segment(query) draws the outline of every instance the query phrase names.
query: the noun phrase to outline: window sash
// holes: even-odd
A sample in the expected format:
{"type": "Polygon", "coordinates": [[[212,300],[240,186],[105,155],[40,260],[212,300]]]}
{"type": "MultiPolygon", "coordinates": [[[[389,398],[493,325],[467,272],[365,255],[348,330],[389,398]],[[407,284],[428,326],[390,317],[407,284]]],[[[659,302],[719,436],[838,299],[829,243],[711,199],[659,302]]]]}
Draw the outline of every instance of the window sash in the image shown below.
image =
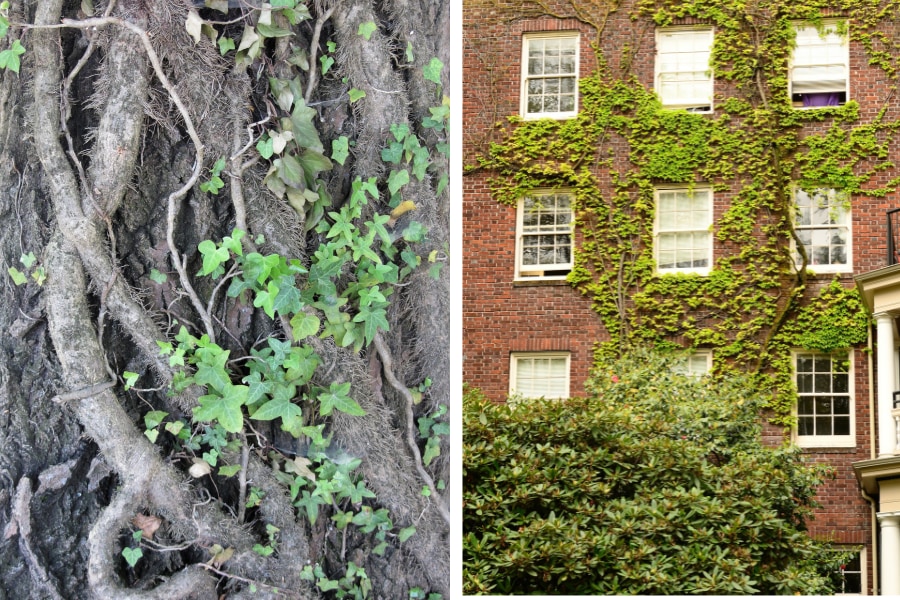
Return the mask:
{"type": "Polygon", "coordinates": [[[567,398],[569,394],[569,353],[512,353],[511,358],[511,371],[510,394],[519,395],[526,398],[567,398]]]}
{"type": "Polygon", "coordinates": [[[577,90],[579,55],[579,34],[566,33],[553,35],[543,34],[525,36],[523,54],[523,85],[522,112],[525,117],[562,117],[573,116],[577,111],[577,90]]]}
{"type": "Polygon", "coordinates": [[[713,39],[713,29],[694,29],[692,30],[658,30],[657,35],[656,80],[656,89],[663,106],[712,108],[713,78],[709,63],[713,39]]]}
{"type": "Polygon", "coordinates": [[[847,353],[826,354],[806,352],[795,353],[795,383],[797,390],[797,431],[798,441],[821,442],[815,445],[827,445],[831,442],[852,440],[854,435],[854,400],[852,386],[852,371],[847,353]]]}
{"type": "Polygon", "coordinates": [[[707,189],[685,190],[657,190],[657,209],[656,258],[657,270],[674,272],[683,271],[689,272],[706,271],[711,267],[712,253],[712,236],[710,230],[712,220],[711,191],[707,189]]]}
{"type": "Polygon", "coordinates": [[[573,227],[574,215],[571,195],[566,193],[545,194],[539,193],[522,199],[519,203],[517,221],[517,277],[523,277],[522,273],[547,271],[566,271],[572,269],[574,248],[573,239],[573,227]]]}
{"type": "MultiPolygon", "coordinates": [[[[844,197],[834,189],[819,189],[810,193],[800,189],[794,189],[795,231],[805,249],[810,267],[832,267],[836,269],[851,269],[852,245],[849,211],[844,207],[844,197]]],[[[795,249],[796,263],[801,263],[799,256],[795,249]]]]}
{"type": "Polygon", "coordinates": [[[793,94],[804,93],[846,92],[849,72],[849,56],[846,38],[832,30],[821,36],[815,27],[796,27],[796,43],[791,62],[791,90],[793,94]]]}

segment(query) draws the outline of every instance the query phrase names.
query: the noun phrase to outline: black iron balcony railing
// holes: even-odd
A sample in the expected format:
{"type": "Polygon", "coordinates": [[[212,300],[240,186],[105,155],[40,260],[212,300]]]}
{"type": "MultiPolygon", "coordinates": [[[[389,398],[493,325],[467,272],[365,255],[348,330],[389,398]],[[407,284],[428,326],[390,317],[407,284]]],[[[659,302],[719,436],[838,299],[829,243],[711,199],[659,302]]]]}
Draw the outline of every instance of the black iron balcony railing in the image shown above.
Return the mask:
{"type": "Polygon", "coordinates": [[[900,255],[897,254],[900,252],[900,207],[887,211],[887,231],[888,235],[887,242],[887,266],[891,266],[900,262],[900,255]]]}

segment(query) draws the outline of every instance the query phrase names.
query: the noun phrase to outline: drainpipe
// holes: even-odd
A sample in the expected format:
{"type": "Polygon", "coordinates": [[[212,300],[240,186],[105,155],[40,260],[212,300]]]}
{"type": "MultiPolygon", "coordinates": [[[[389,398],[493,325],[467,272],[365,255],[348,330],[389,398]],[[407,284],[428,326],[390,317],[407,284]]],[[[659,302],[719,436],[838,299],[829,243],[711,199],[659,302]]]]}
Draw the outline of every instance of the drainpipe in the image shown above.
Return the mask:
{"type": "MultiPolygon", "coordinates": [[[[873,359],[874,348],[871,324],[868,328],[867,344],[868,354],[867,362],[868,376],[868,390],[870,445],[870,459],[876,458],[875,428],[875,413],[874,370],[873,359]]],[[[871,563],[872,567],[872,588],[874,596],[879,594],[879,583],[878,574],[879,556],[877,546],[877,539],[878,525],[876,504],[874,498],[870,497],[862,487],[860,487],[861,496],[869,504],[870,514],[872,549],[871,563]]]]}

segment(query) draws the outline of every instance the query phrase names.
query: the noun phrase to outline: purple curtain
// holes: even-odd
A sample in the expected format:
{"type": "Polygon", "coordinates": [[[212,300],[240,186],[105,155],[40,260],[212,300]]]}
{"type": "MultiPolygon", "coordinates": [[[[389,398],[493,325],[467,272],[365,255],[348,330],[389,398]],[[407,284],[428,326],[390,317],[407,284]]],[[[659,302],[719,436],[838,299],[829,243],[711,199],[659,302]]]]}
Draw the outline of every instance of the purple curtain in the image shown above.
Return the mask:
{"type": "Polygon", "coordinates": [[[803,94],[803,107],[814,107],[839,106],[839,93],[835,92],[826,92],[824,93],[813,93],[803,94]]]}

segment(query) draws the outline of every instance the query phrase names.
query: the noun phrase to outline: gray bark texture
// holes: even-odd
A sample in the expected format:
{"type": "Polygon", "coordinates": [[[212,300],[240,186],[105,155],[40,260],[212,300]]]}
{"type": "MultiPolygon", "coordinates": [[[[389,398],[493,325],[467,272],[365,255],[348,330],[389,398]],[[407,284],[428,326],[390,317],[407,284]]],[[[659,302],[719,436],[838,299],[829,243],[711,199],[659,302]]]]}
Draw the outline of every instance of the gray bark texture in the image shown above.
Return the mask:
{"type": "Polygon", "coordinates": [[[446,132],[421,125],[449,87],[447,67],[438,86],[422,76],[433,57],[449,66],[449,0],[305,0],[294,7],[302,17],[293,25],[275,10],[270,26],[291,32],[263,40],[258,54],[235,66],[235,49],[223,55],[207,35],[194,40],[185,26],[191,12],[238,44],[245,29],[269,18],[252,3],[231,2],[227,14],[183,0],[119,0],[104,4],[77,0],[12,1],[8,16],[11,26],[0,51],[19,39],[25,48],[19,73],[0,71],[0,600],[37,598],[449,598],[449,448],[443,435],[440,454],[425,464],[426,441],[417,424],[449,404],[449,264],[437,272],[429,261],[449,261],[449,195],[437,182],[449,170],[446,157],[434,149],[446,142],[446,132]],[[351,141],[349,158],[319,175],[324,196],[332,198],[321,218],[347,204],[353,180],[375,178],[381,193],[359,220],[390,213],[387,188],[391,165],[381,158],[395,127],[406,125],[432,153],[425,177],[412,177],[402,195],[416,204],[396,225],[414,219],[429,230],[424,240],[409,243],[423,260],[393,292],[386,315],[391,328],[357,352],[328,338],[306,338],[321,359],[311,384],[351,383],[351,397],[367,412],[363,418],[336,411],[325,419],[301,399],[305,424],[324,424],[334,446],[363,461],[355,473],[376,496],[363,502],[373,510],[386,509],[394,525],[383,544],[356,526],[340,528],[332,518],[350,505],[323,505],[314,524],[293,502],[281,465],[302,453],[302,442],[266,422],[248,420],[225,460],[244,467],[238,476],[188,475],[194,457],[166,433],[154,444],[145,434],[144,416],[153,409],[189,421],[204,388],[170,391],[179,370],[160,354],[157,342],[172,342],[182,324],[197,338],[205,333],[230,352],[232,370],[241,374],[252,349],[292,337],[286,319],[270,319],[246,297],[230,298],[214,279],[197,276],[203,261],[197,245],[246,228],[245,250],[296,258],[306,265],[327,236],[306,224],[311,216],[268,189],[264,182],[270,164],[254,148],[257,139],[290,116],[269,92],[268,78],[298,78],[327,157],[340,135],[351,141]],[[318,566],[329,580],[340,581],[351,562],[366,572],[334,591],[300,576],[305,565],[318,566]],[[219,157],[227,158],[218,194],[200,191],[219,157]],[[133,540],[137,520],[149,518],[160,525],[151,539],[133,540]],[[278,528],[276,550],[266,557],[257,550],[271,542],[266,526],[278,528]],[[134,567],[126,562],[122,550],[139,546],[143,555],[134,567]],[[134,389],[125,391],[124,371],[140,374],[134,389]],[[26,274],[28,283],[15,285],[9,267],[26,274]],[[324,74],[318,60],[329,54],[335,62],[324,74]],[[254,507],[245,503],[252,487],[262,498],[254,507]],[[397,531],[411,526],[416,532],[401,542],[397,531]],[[163,284],[150,278],[154,270],[167,276],[163,284]],[[351,103],[350,88],[366,93],[351,103]],[[34,265],[21,262],[31,252],[34,265]]]}

